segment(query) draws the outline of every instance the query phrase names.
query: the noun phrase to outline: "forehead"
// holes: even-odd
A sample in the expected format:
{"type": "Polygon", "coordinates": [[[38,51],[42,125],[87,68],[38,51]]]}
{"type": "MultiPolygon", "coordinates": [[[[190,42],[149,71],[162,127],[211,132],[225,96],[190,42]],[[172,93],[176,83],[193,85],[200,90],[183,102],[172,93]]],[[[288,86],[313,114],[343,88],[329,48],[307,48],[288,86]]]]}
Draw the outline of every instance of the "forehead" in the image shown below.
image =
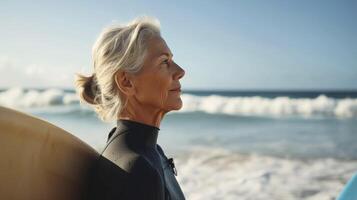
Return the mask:
{"type": "Polygon", "coordinates": [[[162,55],[163,54],[168,54],[172,55],[172,54],[164,39],[161,37],[155,36],[157,37],[150,38],[148,42],[148,56],[152,58],[154,57],[158,57],[162,55]]]}

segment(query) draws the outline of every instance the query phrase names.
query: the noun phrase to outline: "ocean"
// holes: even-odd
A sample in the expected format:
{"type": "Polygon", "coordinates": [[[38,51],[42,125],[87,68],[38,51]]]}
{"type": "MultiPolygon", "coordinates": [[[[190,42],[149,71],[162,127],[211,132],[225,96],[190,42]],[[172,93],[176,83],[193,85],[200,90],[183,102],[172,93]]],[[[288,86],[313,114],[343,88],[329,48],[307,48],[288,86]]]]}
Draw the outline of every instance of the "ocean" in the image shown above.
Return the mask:
{"type": "MultiPolygon", "coordinates": [[[[183,106],[181,110],[168,113],[161,123],[158,142],[163,148],[168,157],[173,157],[178,171],[177,178],[187,199],[199,200],[204,199],[280,199],[284,200],[293,199],[327,200],[336,198],[346,182],[357,170],[357,91],[217,91],[184,90],[182,94],[183,106]]],[[[16,87],[0,89],[0,105],[15,108],[46,120],[74,134],[100,152],[104,146],[109,132],[116,124],[101,122],[88,106],[80,105],[74,90],[53,88],[39,89],[28,89],[16,87]]]]}

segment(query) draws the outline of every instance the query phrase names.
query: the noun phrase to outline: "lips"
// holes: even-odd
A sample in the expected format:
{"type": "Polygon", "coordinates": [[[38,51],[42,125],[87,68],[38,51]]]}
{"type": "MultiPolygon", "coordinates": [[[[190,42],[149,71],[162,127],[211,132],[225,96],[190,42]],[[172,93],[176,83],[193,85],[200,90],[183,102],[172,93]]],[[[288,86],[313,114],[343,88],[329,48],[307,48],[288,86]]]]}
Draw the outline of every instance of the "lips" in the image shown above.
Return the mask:
{"type": "Polygon", "coordinates": [[[174,91],[181,92],[181,87],[176,88],[169,91],[174,91]]]}

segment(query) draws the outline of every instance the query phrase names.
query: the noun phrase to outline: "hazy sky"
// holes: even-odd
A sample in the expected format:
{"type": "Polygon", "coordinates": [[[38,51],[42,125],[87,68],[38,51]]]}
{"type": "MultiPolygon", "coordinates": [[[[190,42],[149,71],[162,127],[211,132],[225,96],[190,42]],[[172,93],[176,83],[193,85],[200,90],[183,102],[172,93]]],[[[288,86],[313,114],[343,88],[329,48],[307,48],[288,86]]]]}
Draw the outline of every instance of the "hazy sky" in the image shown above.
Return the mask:
{"type": "Polygon", "coordinates": [[[126,22],[142,14],[156,17],[161,21],[162,34],[174,55],[174,60],[186,70],[186,76],[181,80],[183,89],[357,89],[357,1],[340,0],[330,1],[326,0],[300,1],[285,0],[275,1],[242,1],[209,1],[205,0],[197,1],[87,1],[29,1],[1,0],[0,5],[0,88],[13,86],[34,87],[50,87],[54,86],[73,88],[74,72],[92,73],[91,58],[91,46],[103,27],[114,22],[126,22]]]}

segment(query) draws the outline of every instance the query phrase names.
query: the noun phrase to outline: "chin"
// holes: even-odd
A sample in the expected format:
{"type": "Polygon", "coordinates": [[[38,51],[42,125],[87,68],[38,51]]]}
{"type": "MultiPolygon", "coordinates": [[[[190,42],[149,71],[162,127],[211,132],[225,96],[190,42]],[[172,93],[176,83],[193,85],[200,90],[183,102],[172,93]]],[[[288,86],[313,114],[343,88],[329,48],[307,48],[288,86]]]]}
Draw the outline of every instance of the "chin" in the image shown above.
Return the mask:
{"type": "Polygon", "coordinates": [[[174,108],[174,110],[180,110],[182,107],[182,103],[181,105],[174,108]]]}
{"type": "Polygon", "coordinates": [[[173,104],[170,105],[168,110],[180,110],[182,108],[183,104],[181,100],[182,99],[179,100],[173,104]]]}

